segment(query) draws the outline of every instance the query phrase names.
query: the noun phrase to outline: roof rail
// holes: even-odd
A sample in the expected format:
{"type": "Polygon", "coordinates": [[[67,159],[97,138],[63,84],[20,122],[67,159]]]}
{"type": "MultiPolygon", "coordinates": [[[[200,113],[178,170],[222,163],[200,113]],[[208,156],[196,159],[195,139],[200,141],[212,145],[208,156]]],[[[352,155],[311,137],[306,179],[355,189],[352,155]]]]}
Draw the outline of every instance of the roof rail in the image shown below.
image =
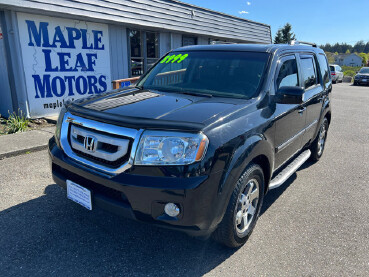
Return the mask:
{"type": "Polygon", "coordinates": [[[302,41],[292,40],[290,43],[290,45],[301,45],[299,44],[311,45],[313,47],[317,47],[317,44],[315,43],[306,42],[302,41]]]}
{"type": "Polygon", "coordinates": [[[213,41],[212,40],[211,45],[224,44],[239,44],[237,42],[233,42],[219,41],[213,41]]]}

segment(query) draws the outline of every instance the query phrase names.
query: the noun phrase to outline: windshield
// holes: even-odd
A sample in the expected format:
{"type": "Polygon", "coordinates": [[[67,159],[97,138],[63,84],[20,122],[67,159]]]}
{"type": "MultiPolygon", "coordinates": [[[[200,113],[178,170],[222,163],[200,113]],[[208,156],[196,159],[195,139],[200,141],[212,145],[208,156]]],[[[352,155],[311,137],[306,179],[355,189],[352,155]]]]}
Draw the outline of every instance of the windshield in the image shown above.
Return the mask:
{"type": "Polygon", "coordinates": [[[334,66],[330,66],[330,69],[333,73],[335,70],[334,66]]]}
{"type": "Polygon", "coordinates": [[[369,72],[369,68],[363,68],[358,72],[364,74],[368,74],[369,72]]]}
{"type": "Polygon", "coordinates": [[[201,51],[191,51],[187,52],[171,52],[160,61],[137,85],[142,88],[159,90],[173,92],[180,92],[196,94],[204,94],[219,97],[250,98],[255,97],[258,93],[269,55],[268,53],[250,52],[201,51]]]}

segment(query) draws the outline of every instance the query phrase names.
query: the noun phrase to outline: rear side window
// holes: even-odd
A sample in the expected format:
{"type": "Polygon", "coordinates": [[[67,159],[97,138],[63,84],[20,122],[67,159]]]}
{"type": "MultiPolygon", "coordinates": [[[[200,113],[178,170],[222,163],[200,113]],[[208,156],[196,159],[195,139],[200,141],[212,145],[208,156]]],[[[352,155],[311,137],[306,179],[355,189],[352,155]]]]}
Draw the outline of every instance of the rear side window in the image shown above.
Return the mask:
{"type": "Polygon", "coordinates": [[[296,59],[291,57],[290,59],[284,61],[281,66],[279,70],[279,72],[276,81],[277,90],[282,87],[287,86],[298,86],[298,75],[297,64],[296,59]]]}
{"type": "Polygon", "coordinates": [[[301,66],[302,72],[303,84],[305,88],[306,89],[317,84],[317,80],[316,69],[314,59],[312,56],[306,57],[308,56],[305,56],[301,58],[301,66]]]}
{"type": "MultiPolygon", "coordinates": [[[[318,59],[321,75],[324,85],[325,84],[329,82],[329,74],[328,69],[327,60],[325,56],[326,55],[320,54],[318,55],[318,59]]],[[[331,68],[331,72],[332,70],[332,66],[330,66],[331,68]]]]}

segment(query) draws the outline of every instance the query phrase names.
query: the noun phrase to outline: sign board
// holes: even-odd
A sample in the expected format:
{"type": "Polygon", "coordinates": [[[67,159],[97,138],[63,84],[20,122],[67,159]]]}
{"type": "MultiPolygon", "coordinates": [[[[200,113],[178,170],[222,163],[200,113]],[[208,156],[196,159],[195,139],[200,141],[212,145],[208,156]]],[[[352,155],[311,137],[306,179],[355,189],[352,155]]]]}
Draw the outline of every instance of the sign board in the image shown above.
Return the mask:
{"type": "Polygon", "coordinates": [[[21,47],[30,113],[31,117],[39,117],[58,114],[59,110],[68,99],[74,100],[84,97],[102,93],[111,89],[110,59],[108,25],[69,19],[51,17],[21,13],[17,13],[21,47]]]}

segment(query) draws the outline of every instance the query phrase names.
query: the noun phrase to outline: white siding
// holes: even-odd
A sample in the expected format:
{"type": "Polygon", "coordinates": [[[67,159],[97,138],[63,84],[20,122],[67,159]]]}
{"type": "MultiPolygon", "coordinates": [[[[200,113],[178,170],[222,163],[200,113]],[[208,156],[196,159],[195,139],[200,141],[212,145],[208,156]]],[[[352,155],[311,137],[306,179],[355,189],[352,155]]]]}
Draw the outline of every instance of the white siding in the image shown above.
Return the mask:
{"type": "Polygon", "coordinates": [[[109,25],[109,35],[110,53],[111,75],[111,79],[114,80],[125,78],[129,76],[128,64],[129,62],[128,56],[129,57],[127,37],[127,30],[125,27],[116,25],[109,25]]]}
{"type": "Polygon", "coordinates": [[[171,34],[169,33],[160,33],[159,40],[159,45],[160,49],[159,54],[160,57],[167,53],[167,52],[171,50],[171,34]]]}
{"type": "Polygon", "coordinates": [[[2,4],[13,9],[23,10],[46,13],[62,13],[66,16],[83,17],[91,19],[122,23],[139,26],[146,28],[158,29],[171,31],[188,33],[218,38],[233,39],[239,41],[255,43],[270,43],[271,39],[270,26],[198,7],[176,1],[154,0],[16,0],[1,0],[2,4]]]}

